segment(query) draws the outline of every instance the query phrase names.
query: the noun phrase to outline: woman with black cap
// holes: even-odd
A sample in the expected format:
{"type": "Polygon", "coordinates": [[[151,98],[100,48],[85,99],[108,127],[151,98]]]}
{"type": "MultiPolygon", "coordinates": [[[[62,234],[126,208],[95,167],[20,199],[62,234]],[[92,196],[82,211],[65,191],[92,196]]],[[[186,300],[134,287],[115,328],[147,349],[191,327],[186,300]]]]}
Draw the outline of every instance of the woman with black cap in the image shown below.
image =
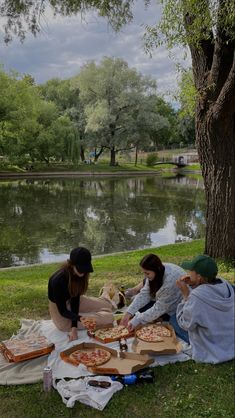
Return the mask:
{"type": "Polygon", "coordinates": [[[78,339],[78,329],[82,329],[98,325],[103,325],[108,326],[112,325],[113,319],[112,309],[113,305],[108,293],[104,292],[99,298],[84,296],[88,288],[89,274],[94,271],[91,262],[91,254],[89,250],[83,247],[77,247],[71,251],[69,260],[57,271],[50,277],[48,285],[49,310],[51,318],[58,329],[62,331],[70,332],[69,339],[71,341],[78,339]]]}

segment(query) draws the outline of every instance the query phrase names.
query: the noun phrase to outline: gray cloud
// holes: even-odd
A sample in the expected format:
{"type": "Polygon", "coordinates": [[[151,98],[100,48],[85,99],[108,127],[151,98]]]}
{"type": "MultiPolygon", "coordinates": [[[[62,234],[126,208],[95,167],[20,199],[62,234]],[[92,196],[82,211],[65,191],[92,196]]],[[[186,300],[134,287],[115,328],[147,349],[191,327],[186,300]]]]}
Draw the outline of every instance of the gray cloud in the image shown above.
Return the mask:
{"type": "MultiPolygon", "coordinates": [[[[96,13],[88,13],[83,21],[79,16],[68,18],[54,17],[49,10],[42,22],[42,31],[36,39],[29,33],[22,45],[16,38],[8,47],[1,41],[0,52],[0,62],[4,64],[6,70],[13,68],[21,73],[28,73],[32,75],[37,83],[42,83],[51,78],[57,77],[62,78],[68,78],[77,74],[83,64],[90,60],[100,61],[103,56],[111,56],[120,57],[127,61],[130,67],[134,67],[144,75],[149,75],[156,79],[159,92],[168,95],[168,91],[176,89],[176,73],[174,63],[169,57],[167,49],[159,48],[153,52],[152,58],[145,54],[142,39],[144,28],[141,24],[154,24],[160,17],[160,7],[155,4],[144,11],[143,2],[138,1],[134,10],[134,19],[132,23],[124,28],[117,34],[112,31],[105,19],[97,17],[96,13]]],[[[181,61],[181,50],[175,50],[176,59],[181,61]]]]}

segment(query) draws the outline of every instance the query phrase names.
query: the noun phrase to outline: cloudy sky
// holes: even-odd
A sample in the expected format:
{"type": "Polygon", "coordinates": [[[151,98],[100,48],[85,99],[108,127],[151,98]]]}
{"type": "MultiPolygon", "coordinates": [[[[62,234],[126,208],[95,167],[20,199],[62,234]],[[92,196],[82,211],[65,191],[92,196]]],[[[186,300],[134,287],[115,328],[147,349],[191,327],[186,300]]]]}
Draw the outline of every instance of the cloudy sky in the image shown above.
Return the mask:
{"type": "MultiPolygon", "coordinates": [[[[82,65],[90,60],[94,60],[98,63],[103,56],[121,57],[128,62],[129,67],[134,67],[144,75],[149,75],[156,79],[159,93],[164,94],[166,99],[173,102],[170,92],[174,92],[177,84],[177,76],[175,64],[181,60],[182,52],[178,49],[174,51],[174,59],[170,58],[167,50],[163,48],[153,51],[151,59],[144,51],[143,42],[144,24],[152,25],[158,21],[161,14],[160,7],[155,1],[146,11],[142,1],[137,1],[134,11],[134,19],[132,23],[125,27],[117,34],[109,27],[106,20],[99,17],[94,13],[88,13],[82,21],[80,16],[67,18],[53,17],[49,9],[41,21],[42,32],[35,38],[29,33],[22,45],[18,39],[14,39],[8,46],[3,43],[3,32],[0,28],[0,63],[4,64],[5,70],[14,69],[21,73],[31,74],[37,83],[42,83],[53,77],[68,78],[78,74],[82,65]]],[[[187,60],[183,65],[188,65],[187,60]]]]}

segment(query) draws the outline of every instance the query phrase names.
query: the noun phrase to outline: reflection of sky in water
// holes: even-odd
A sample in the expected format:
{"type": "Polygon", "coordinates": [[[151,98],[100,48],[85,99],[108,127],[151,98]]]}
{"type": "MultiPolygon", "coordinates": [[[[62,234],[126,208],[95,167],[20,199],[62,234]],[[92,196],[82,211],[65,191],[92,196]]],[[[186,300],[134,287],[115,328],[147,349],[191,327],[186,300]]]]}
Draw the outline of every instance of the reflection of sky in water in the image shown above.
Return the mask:
{"type": "MultiPolygon", "coordinates": [[[[170,215],[167,219],[166,225],[157,232],[152,233],[150,234],[151,244],[152,247],[175,243],[177,241],[181,241],[188,240],[188,237],[185,237],[181,235],[177,235],[176,230],[176,224],[175,217],[170,215]]],[[[191,227],[193,227],[193,225],[191,222],[191,227]]]]}
{"type": "Polygon", "coordinates": [[[186,184],[182,183],[182,179],[172,180],[157,178],[142,178],[100,179],[88,180],[74,179],[38,180],[29,184],[22,181],[18,181],[18,188],[10,182],[2,187],[0,181],[0,224],[1,228],[0,243],[0,267],[7,267],[11,265],[21,265],[39,263],[63,262],[68,258],[70,250],[75,246],[82,245],[90,249],[93,255],[107,254],[161,246],[204,236],[205,219],[204,214],[204,192],[188,179],[186,184]]]}
{"type": "Polygon", "coordinates": [[[61,262],[66,261],[69,255],[70,254],[56,254],[52,253],[46,248],[45,248],[40,252],[39,257],[39,263],[44,263],[61,262]]]}

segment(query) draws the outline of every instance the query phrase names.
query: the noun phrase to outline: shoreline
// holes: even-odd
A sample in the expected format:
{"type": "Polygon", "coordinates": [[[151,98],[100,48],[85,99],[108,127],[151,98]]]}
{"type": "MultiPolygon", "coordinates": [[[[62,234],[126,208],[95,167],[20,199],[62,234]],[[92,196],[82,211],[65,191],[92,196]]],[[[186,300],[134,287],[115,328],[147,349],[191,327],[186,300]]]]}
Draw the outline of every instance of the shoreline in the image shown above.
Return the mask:
{"type": "Polygon", "coordinates": [[[201,171],[195,170],[184,170],[172,169],[174,170],[142,171],[122,171],[122,170],[114,172],[110,171],[111,172],[87,171],[83,172],[73,171],[66,171],[44,172],[28,172],[24,173],[20,172],[0,172],[0,179],[23,178],[43,178],[78,177],[82,177],[111,176],[137,176],[156,175],[160,175],[165,172],[171,172],[175,174],[181,174],[183,175],[191,173],[197,174],[201,174],[201,171]]]}
{"type": "MultiPolygon", "coordinates": [[[[198,238],[200,239],[189,240],[185,240],[180,242],[176,242],[167,244],[162,244],[158,246],[156,246],[145,248],[141,248],[121,251],[117,251],[112,253],[98,254],[92,256],[93,260],[105,258],[105,257],[122,256],[126,254],[130,254],[135,253],[149,251],[159,251],[159,249],[163,249],[166,247],[175,246],[176,244],[177,248],[179,245],[186,244],[200,243],[205,239],[203,238],[198,238]]],[[[63,261],[65,261],[66,256],[65,258],[60,260],[43,262],[28,264],[16,265],[4,267],[0,267],[0,272],[12,269],[24,269],[36,267],[41,267],[59,264],[63,263],[63,261]]]]}
{"type": "Polygon", "coordinates": [[[133,171],[101,172],[85,172],[69,171],[61,172],[57,171],[59,172],[30,172],[24,173],[4,172],[0,172],[0,178],[28,178],[26,177],[34,178],[47,177],[45,178],[52,177],[71,177],[92,176],[113,176],[124,175],[122,176],[129,175],[158,175],[162,173],[159,171],[133,171]]]}

